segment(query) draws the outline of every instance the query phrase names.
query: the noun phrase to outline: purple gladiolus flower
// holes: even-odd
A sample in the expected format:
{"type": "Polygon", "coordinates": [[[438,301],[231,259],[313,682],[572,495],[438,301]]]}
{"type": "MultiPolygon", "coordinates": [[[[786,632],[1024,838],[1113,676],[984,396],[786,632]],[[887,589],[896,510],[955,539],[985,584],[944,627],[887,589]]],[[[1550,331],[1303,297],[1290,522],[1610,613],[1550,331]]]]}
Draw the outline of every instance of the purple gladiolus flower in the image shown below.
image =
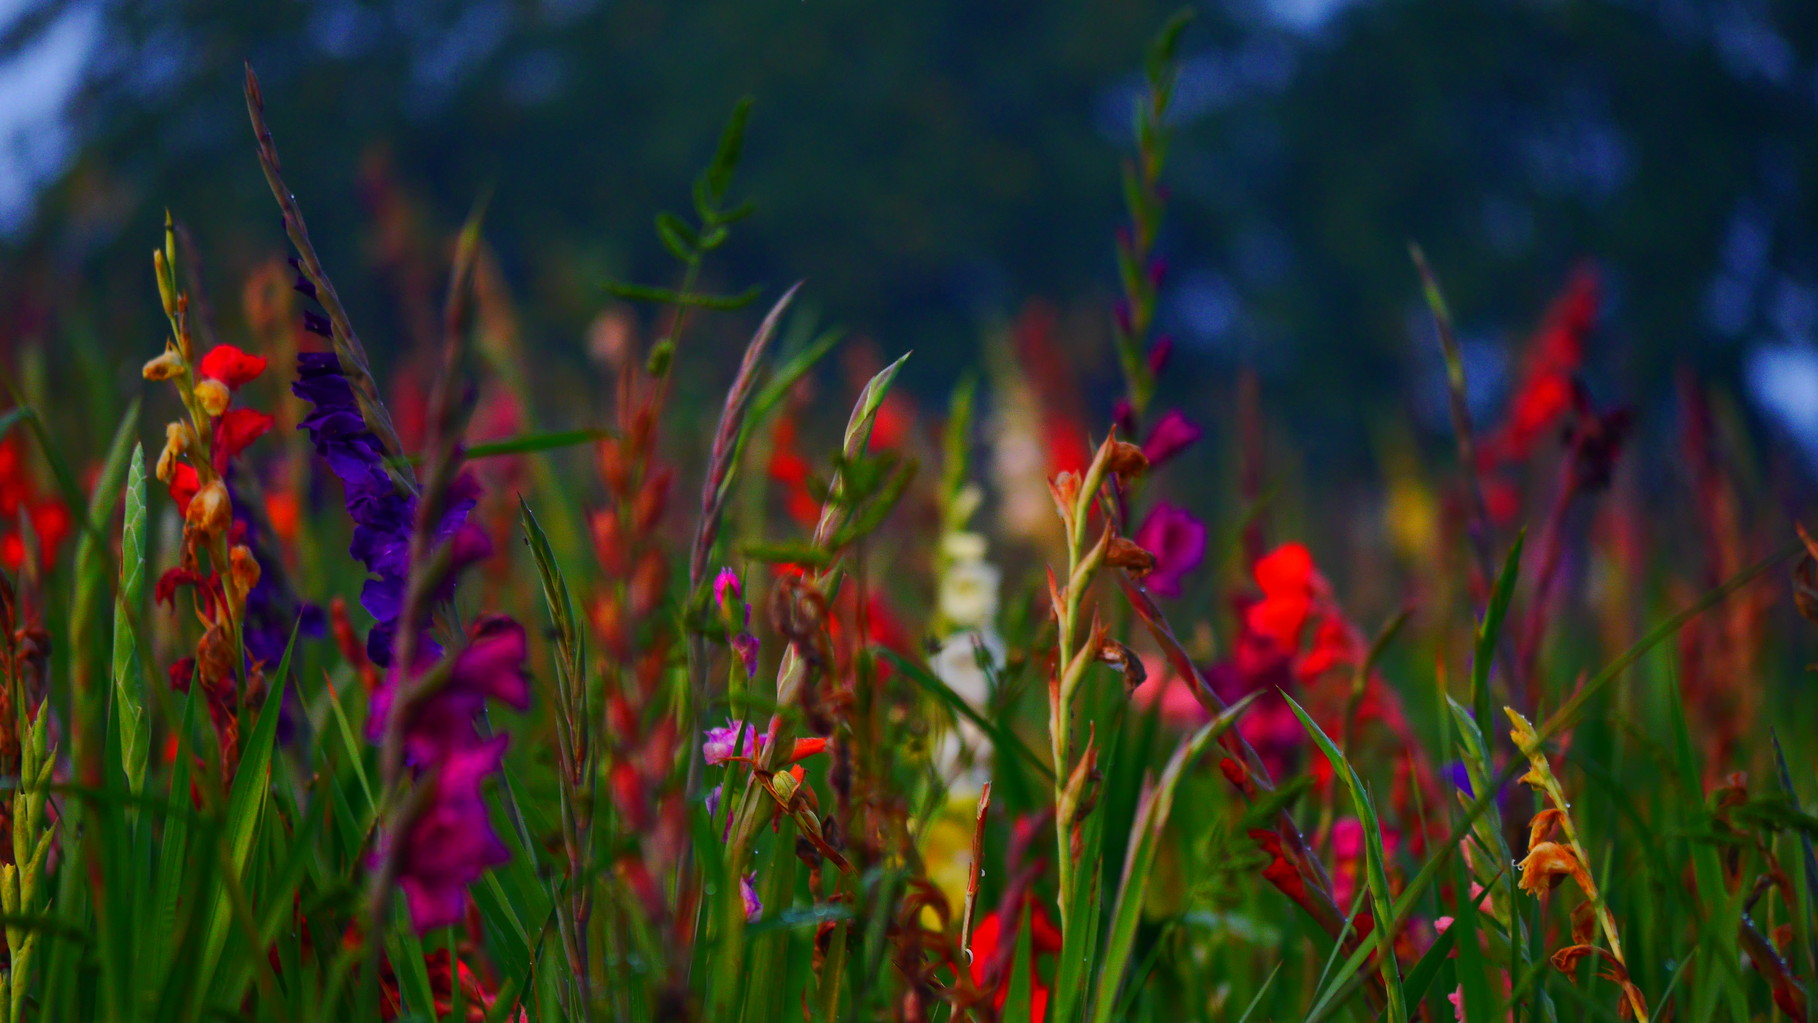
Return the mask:
{"type": "Polygon", "coordinates": [[[1143,452],[1152,465],[1159,465],[1171,459],[1199,440],[1203,434],[1202,429],[1177,410],[1169,410],[1156,424],[1143,444],[1143,452]]]}
{"type": "MultiPolygon", "coordinates": [[[[411,540],[417,514],[417,499],[394,481],[385,467],[383,447],[362,418],[351,386],[333,353],[301,353],[298,357],[298,376],[291,391],[314,409],[298,426],[308,431],[316,449],[344,485],[346,509],[355,526],[349,552],[375,575],[362,588],[361,604],[376,620],[367,642],[368,656],[379,666],[390,666],[395,630],[408,577],[411,540]]],[[[455,565],[444,588],[450,589],[461,568],[491,552],[485,533],[467,525],[466,519],[477,500],[477,490],[470,480],[457,480],[434,538],[437,543],[452,541],[455,565]]]]}
{"type": "Polygon", "coordinates": [[[763,906],[754,888],[755,870],[740,879],[740,893],[743,900],[746,920],[751,921],[757,919],[762,912],[763,906]]]}
{"type": "MultiPolygon", "coordinates": [[[[393,664],[394,642],[409,583],[413,533],[418,524],[418,497],[396,483],[384,465],[384,450],[361,416],[351,387],[334,354],[300,354],[293,392],[313,406],[300,427],[308,430],[317,451],[344,485],[346,509],[355,526],[349,552],[373,574],[362,588],[361,603],[376,620],[367,638],[368,657],[388,671],[372,698],[368,721],[368,739],[382,743],[394,729],[403,741],[404,760],[427,791],[422,808],[381,838],[375,863],[393,863],[415,928],[420,932],[459,922],[466,907],[466,888],[488,868],[509,860],[510,852],[493,829],[483,795],[484,778],[500,770],[507,737],[481,738],[477,723],[490,698],[521,710],[529,707],[530,689],[524,670],[528,644],[522,626],[506,616],[484,616],[471,627],[467,643],[448,660],[425,630],[415,638],[413,664],[393,664]],[[439,674],[419,697],[400,703],[406,678],[415,683],[432,671],[439,674]]],[[[433,603],[449,600],[464,569],[491,554],[491,542],[482,529],[466,520],[478,497],[477,486],[466,477],[455,480],[427,546],[447,552],[449,568],[434,584],[433,603]]]]}
{"type": "Polygon", "coordinates": [[[1155,556],[1155,566],[1144,582],[1150,590],[1165,597],[1178,597],[1182,591],[1182,579],[1200,565],[1205,555],[1207,534],[1205,525],[1183,508],[1164,502],[1159,502],[1144,521],[1134,539],[1137,544],[1155,556]]]}

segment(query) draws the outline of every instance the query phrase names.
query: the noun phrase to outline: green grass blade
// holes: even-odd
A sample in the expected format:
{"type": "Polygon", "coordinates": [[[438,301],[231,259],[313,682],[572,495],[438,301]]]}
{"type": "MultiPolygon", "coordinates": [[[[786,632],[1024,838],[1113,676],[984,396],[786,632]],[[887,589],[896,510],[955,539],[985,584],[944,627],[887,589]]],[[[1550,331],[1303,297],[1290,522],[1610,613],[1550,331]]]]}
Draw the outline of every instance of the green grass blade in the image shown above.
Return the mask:
{"type": "Polygon", "coordinates": [[[1141,798],[1131,832],[1122,876],[1091,1017],[1094,1023],[1110,1023],[1118,990],[1131,957],[1152,870],[1171,813],[1175,791],[1188,766],[1197,760],[1212,742],[1225,732],[1260,694],[1260,690],[1245,697],[1179,744],[1157,781],[1141,798]]]}
{"type": "MultiPolygon", "coordinates": [[[[1285,692],[1284,698],[1345,783],[1365,831],[1364,847],[1367,867],[1367,878],[1375,924],[1373,930],[1383,982],[1387,993],[1387,1017],[1390,1023],[1406,1023],[1408,1018],[1393,940],[1396,929],[1392,895],[1387,880],[1379,819],[1366,787],[1348,760],[1306,711],[1285,692]]],[[[1341,974],[1335,979],[1341,983],[1346,978],[1341,974]]]]}

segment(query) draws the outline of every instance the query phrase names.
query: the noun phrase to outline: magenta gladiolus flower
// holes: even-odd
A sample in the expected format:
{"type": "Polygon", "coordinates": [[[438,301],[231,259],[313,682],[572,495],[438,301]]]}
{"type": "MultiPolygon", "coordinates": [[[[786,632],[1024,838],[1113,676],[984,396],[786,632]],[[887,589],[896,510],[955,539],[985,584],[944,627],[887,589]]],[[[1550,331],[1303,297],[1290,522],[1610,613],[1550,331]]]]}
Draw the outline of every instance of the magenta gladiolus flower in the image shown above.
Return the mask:
{"type": "Polygon", "coordinates": [[[1203,434],[1202,429],[1177,410],[1169,410],[1155,425],[1143,445],[1143,453],[1152,465],[1159,465],[1174,457],[1199,440],[1203,434]]]}
{"type": "MultiPolygon", "coordinates": [[[[521,711],[529,707],[530,687],[523,667],[528,653],[525,631],[515,620],[505,616],[486,616],[472,625],[470,643],[453,658],[447,682],[413,711],[404,729],[406,761],[417,767],[439,763],[453,752],[473,745],[479,739],[475,722],[489,697],[521,711]]],[[[394,665],[373,695],[368,726],[369,740],[380,742],[399,687],[399,669],[394,665]]],[[[420,657],[413,677],[420,676],[434,664],[433,656],[420,657]]]]}
{"type": "Polygon", "coordinates": [[[458,923],[465,912],[467,886],[488,868],[509,861],[510,853],[493,829],[481,790],[484,779],[499,770],[508,737],[500,737],[452,752],[423,784],[433,787],[429,801],[405,830],[395,849],[398,885],[403,889],[414,927],[421,932],[458,923]]]}
{"type": "Polygon", "coordinates": [[[1205,525],[1183,508],[1164,502],[1159,502],[1144,521],[1134,539],[1137,544],[1155,556],[1155,566],[1144,582],[1151,591],[1166,597],[1179,597],[1183,578],[1200,565],[1205,555],[1207,534],[1205,525]]]}
{"type": "Polygon", "coordinates": [[[750,614],[749,604],[743,601],[740,580],[730,567],[723,567],[716,576],[713,590],[715,603],[719,606],[727,624],[730,646],[739,658],[747,676],[755,676],[760,643],[749,630],[750,614]]]}

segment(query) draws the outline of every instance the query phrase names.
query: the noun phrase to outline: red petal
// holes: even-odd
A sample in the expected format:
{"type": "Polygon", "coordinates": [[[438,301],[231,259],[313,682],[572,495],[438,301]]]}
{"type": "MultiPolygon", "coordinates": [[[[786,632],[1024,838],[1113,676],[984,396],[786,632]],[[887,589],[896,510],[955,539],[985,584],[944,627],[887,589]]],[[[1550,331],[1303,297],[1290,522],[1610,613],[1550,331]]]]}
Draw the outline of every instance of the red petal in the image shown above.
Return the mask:
{"type": "Polygon", "coordinates": [[[828,744],[826,738],[815,738],[796,739],[791,752],[790,761],[794,762],[822,752],[826,749],[828,744]]]}
{"type": "Polygon", "coordinates": [[[186,516],[189,505],[199,490],[199,477],[194,467],[180,462],[175,468],[169,484],[170,495],[177,506],[179,513],[186,516]]]}
{"type": "Polygon", "coordinates": [[[236,389],[261,375],[267,366],[267,359],[262,356],[251,355],[231,345],[223,344],[212,348],[202,359],[199,367],[202,375],[219,381],[231,389],[236,389]]]}
{"type": "Polygon", "coordinates": [[[271,415],[244,408],[227,410],[217,421],[215,458],[218,465],[223,465],[234,458],[254,441],[272,429],[275,421],[271,415]]]}

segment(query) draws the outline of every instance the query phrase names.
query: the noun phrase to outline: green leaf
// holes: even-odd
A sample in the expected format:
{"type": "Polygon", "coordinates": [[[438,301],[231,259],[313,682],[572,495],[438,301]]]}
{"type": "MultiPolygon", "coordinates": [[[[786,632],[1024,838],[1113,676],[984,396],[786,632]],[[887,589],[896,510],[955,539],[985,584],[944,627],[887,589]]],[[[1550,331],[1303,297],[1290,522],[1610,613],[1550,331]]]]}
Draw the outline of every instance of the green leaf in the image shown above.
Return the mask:
{"type": "Polygon", "coordinates": [[[81,762],[98,768],[103,748],[104,698],[97,681],[99,655],[96,633],[103,619],[104,596],[111,587],[108,543],[104,534],[124,487],[138,421],[139,403],[134,401],[117,427],[102,470],[87,505],[83,530],[75,557],[75,584],[69,629],[76,686],[78,741],[72,742],[72,752],[81,762]]]}
{"type": "Polygon", "coordinates": [[[982,715],[934,673],[888,648],[879,648],[878,652],[921,688],[938,698],[957,714],[965,718],[985,732],[990,738],[996,750],[1015,752],[1049,782],[1053,780],[1053,771],[1047,762],[1037,754],[1013,732],[982,715]]]}
{"type": "Polygon", "coordinates": [[[146,574],[146,474],[143,447],[135,443],[126,484],[119,588],[116,596],[112,651],[112,673],[123,769],[130,790],[135,796],[143,790],[144,776],[149,758],[149,739],[140,690],[141,668],[133,622],[142,609],[146,574]]]}
{"type": "Polygon", "coordinates": [[[1366,788],[1349,761],[1312,718],[1291,696],[1283,693],[1284,698],[1346,785],[1364,829],[1368,887],[1375,921],[1373,931],[1383,982],[1388,996],[1387,1017],[1391,1023],[1406,1023],[1408,1017],[1393,940],[1397,928],[1392,910],[1393,898],[1387,880],[1379,818],[1366,788]]]}
{"type": "Polygon", "coordinates": [[[742,308],[757,299],[762,291],[757,285],[735,295],[719,295],[683,292],[663,287],[608,280],[603,286],[610,295],[630,301],[642,301],[665,305],[725,311],[742,308]]]}
{"type": "Polygon", "coordinates": [[[1196,761],[1211,743],[1226,731],[1261,693],[1259,689],[1229,706],[1224,712],[1179,744],[1154,786],[1146,786],[1131,827],[1128,848],[1091,1017],[1095,1023],[1110,1023],[1118,990],[1131,957],[1153,867],[1172,809],[1174,795],[1187,766],[1196,761]]]}
{"type": "MultiPolygon", "coordinates": [[[[295,624],[265,700],[236,767],[223,821],[224,865],[238,879],[245,879],[254,838],[263,822],[271,791],[269,778],[277,727],[297,632],[295,624]]],[[[213,905],[213,913],[203,915],[207,925],[200,975],[212,986],[217,979],[217,968],[226,942],[232,909],[225,892],[217,888],[204,895],[204,901],[213,905]]]]}
{"type": "Polygon", "coordinates": [[[541,432],[488,443],[473,445],[465,450],[464,457],[469,461],[480,458],[533,453],[581,445],[612,436],[612,431],[596,429],[575,429],[573,430],[541,432]]]}
{"type": "Polygon", "coordinates": [[[723,202],[740,159],[743,141],[753,103],[752,97],[745,96],[736,103],[718,142],[715,153],[709,165],[698,180],[696,189],[697,211],[705,223],[716,223],[721,219],[719,208],[723,202]]]}
{"type": "Polygon", "coordinates": [[[1501,626],[1509,608],[1520,569],[1520,561],[1525,542],[1525,530],[1518,534],[1495,582],[1491,597],[1476,633],[1471,670],[1471,697],[1482,748],[1486,753],[1494,748],[1493,741],[1494,716],[1490,691],[1490,675],[1501,626]]]}
{"type": "Polygon", "coordinates": [[[1004,1023],[1032,1023],[1032,990],[1033,968],[1032,929],[1033,901],[1027,899],[1023,904],[1010,969],[1007,996],[999,1018],[1004,1023]]]}
{"type": "Polygon", "coordinates": [[[680,262],[692,264],[700,258],[699,249],[700,240],[695,231],[678,216],[667,211],[656,215],[655,225],[659,238],[667,250],[680,262]]]}

